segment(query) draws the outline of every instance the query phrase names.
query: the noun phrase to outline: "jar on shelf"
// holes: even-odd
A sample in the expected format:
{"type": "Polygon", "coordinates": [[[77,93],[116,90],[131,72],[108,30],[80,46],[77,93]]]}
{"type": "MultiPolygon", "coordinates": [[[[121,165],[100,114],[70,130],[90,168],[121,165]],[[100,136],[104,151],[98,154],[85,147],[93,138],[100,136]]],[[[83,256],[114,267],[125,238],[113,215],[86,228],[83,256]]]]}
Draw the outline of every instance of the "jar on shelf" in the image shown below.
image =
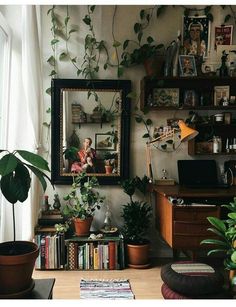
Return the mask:
{"type": "Polygon", "coordinates": [[[217,136],[213,136],[213,153],[221,153],[222,149],[222,142],[221,137],[217,136]]]}

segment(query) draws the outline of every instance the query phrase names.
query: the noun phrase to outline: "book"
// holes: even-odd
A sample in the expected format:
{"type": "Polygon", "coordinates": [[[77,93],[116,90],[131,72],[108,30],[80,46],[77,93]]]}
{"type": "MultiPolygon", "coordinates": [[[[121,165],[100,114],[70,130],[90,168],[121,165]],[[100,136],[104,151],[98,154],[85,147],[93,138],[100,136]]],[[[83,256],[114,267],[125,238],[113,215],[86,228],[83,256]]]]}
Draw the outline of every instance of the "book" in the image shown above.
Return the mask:
{"type": "Polygon", "coordinates": [[[98,247],[94,247],[94,264],[93,268],[96,270],[99,269],[99,265],[98,252],[98,247]]]}
{"type": "Polygon", "coordinates": [[[116,269],[116,242],[112,241],[109,241],[108,244],[108,248],[109,264],[109,269],[112,270],[116,269]]]}

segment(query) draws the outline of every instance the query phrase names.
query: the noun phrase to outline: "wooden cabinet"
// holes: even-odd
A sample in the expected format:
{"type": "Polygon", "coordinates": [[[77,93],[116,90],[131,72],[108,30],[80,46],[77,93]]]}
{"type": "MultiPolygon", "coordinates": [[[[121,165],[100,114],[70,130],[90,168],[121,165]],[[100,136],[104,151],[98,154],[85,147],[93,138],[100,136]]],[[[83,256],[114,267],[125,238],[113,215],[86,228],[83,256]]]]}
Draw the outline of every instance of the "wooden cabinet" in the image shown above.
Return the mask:
{"type": "Polygon", "coordinates": [[[176,185],[177,186],[154,186],[153,190],[155,194],[156,209],[155,214],[156,226],[163,238],[173,250],[173,252],[181,250],[195,252],[201,249],[207,249],[207,245],[200,245],[200,243],[203,239],[210,238],[213,234],[206,229],[210,226],[207,217],[212,216],[220,218],[222,217],[222,209],[220,204],[224,204],[232,200],[236,191],[235,187],[228,189],[201,189],[189,189],[180,187],[176,185]],[[169,201],[169,197],[184,199],[184,205],[174,205],[169,201]]]}
{"type": "Polygon", "coordinates": [[[189,155],[208,155],[215,154],[219,155],[236,154],[236,114],[236,103],[235,99],[236,93],[236,89],[235,85],[236,81],[235,77],[204,77],[168,77],[152,78],[146,77],[141,80],[141,101],[140,105],[142,110],[156,111],[169,110],[190,110],[196,113],[200,116],[201,120],[193,119],[192,125],[195,125],[195,129],[199,131],[199,135],[194,139],[189,142],[188,151],[189,155]],[[213,136],[218,136],[221,140],[221,150],[217,154],[213,150],[213,136]],[[224,96],[228,96],[229,105],[223,106],[219,98],[220,92],[224,96]],[[235,149],[229,150],[230,145],[235,145],[235,149]],[[225,92],[222,88],[226,88],[225,92]]]}

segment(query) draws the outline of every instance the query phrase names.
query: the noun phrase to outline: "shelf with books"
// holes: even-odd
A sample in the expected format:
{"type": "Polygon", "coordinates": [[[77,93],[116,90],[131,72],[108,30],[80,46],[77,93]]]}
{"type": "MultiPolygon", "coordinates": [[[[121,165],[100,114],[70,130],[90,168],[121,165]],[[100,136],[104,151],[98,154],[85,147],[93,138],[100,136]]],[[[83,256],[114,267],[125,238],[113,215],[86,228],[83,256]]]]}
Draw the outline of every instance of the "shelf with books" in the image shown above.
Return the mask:
{"type": "Polygon", "coordinates": [[[66,263],[65,268],[68,270],[117,270],[125,268],[124,251],[124,247],[123,236],[120,234],[112,236],[105,235],[101,238],[92,239],[88,237],[77,237],[75,236],[65,240],[66,258],[66,263]]]}

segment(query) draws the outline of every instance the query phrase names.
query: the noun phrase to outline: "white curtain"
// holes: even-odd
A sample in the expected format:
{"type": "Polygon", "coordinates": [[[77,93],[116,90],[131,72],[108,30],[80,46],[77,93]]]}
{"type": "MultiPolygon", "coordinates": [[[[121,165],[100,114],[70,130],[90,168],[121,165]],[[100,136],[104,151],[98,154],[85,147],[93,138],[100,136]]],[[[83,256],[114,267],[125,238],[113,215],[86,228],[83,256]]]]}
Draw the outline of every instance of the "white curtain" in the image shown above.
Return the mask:
{"type": "MultiPolygon", "coordinates": [[[[40,145],[40,128],[42,124],[42,116],[41,111],[43,103],[42,78],[41,67],[41,59],[38,28],[38,13],[39,7],[32,5],[25,5],[16,7],[12,6],[12,10],[18,9],[15,16],[21,19],[18,23],[12,20],[11,24],[13,35],[13,43],[12,64],[10,90],[10,101],[9,110],[10,115],[8,125],[8,150],[19,149],[23,149],[38,153],[40,145]],[[21,30],[19,34],[17,27],[17,23],[21,30]]],[[[16,240],[30,240],[33,236],[33,230],[39,206],[39,186],[33,177],[32,187],[27,200],[23,203],[16,203],[16,240]]],[[[2,241],[13,240],[13,229],[11,215],[11,204],[3,204],[2,224],[4,227],[1,232],[1,237],[2,241]]]]}

